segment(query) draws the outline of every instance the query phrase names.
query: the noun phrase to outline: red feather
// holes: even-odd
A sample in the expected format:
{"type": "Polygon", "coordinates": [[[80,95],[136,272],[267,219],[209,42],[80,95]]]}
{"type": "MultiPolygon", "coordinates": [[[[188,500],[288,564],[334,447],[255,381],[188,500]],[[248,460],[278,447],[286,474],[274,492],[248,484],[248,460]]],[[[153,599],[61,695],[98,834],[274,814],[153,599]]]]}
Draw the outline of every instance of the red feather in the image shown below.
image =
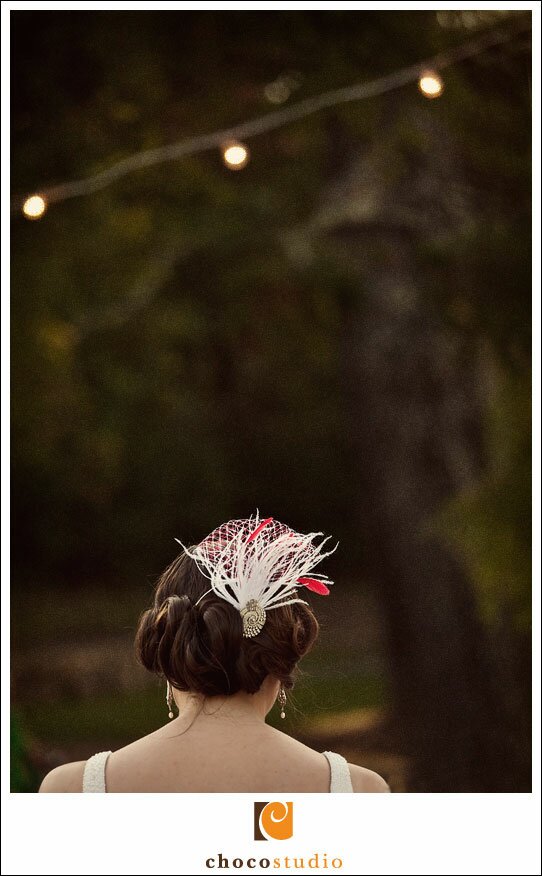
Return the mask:
{"type": "Polygon", "coordinates": [[[273,518],[269,517],[262,522],[251,534],[247,540],[247,544],[253,540],[261,530],[273,520],[273,518]]]}
{"type": "Polygon", "coordinates": [[[329,595],[330,591],[328,587],[320,580],[308,577],[304,577],[297,579],[297,583],[301,584],[305,586],[310,590],[320,595],[329,595]]]}

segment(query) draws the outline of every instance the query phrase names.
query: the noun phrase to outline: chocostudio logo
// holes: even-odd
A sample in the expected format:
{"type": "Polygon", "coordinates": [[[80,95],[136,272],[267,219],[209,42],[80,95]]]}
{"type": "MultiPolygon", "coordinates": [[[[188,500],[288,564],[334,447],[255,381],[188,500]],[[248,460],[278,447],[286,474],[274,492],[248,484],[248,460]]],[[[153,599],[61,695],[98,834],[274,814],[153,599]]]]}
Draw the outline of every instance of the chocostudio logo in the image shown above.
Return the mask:
{"type": "MultiPolygon", "coordinates": [[[[234,869],[238,870],[253,869],[311,869],[337,870],[343,868],[343,858],[333,857],[328,853],[320,851],[313,851],[299,855],[287,846],[288,854],[274,857],[251,857],[227,856],[220,851],[205,860],[206,869],[234,869]]],[[[293,803],[274,801],[254,802],[254,840],[258,841],[291,839],[293,835],[293,803]]]]}
{"type": "Polygon", "coordinates": [[[254,840],[283,840],[291,838],[293,834],[293,802],[254,802],[254,840]]]}

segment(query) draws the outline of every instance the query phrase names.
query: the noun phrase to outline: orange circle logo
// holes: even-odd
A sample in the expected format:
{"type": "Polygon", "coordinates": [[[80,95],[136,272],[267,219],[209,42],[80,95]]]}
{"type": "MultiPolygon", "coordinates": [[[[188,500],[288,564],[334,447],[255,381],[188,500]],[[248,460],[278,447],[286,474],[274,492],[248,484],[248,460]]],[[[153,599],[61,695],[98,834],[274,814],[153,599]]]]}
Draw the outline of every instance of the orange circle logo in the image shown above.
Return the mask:
{"type": "Polygon", "coordinates": [[[293,802],[284,802],[274,801],[265,803],[255,803],[255,839],[276,840],[283,840],[291,838],[293,834],[293,802]]]}

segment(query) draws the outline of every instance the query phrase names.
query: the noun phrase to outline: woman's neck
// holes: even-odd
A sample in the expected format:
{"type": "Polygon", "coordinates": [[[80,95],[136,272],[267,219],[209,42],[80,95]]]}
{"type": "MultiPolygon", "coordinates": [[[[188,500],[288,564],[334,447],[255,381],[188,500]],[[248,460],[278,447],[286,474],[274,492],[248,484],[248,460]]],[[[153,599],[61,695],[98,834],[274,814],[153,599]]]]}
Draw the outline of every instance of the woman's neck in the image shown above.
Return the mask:
{"type": "Polygon", "coordinates": [[[201,694],[173,689],[173,696],[179,712],[178,719],[193,721],[197,718],[199,723],[203,721],[220,721],[241,720],[256,724],[265,723],[265,718],[275,699],[276,695],[265,682],[261,689],[254,694],[249,694],[241,690],[233,695],[215,696],[205,696],[201,694]]]}

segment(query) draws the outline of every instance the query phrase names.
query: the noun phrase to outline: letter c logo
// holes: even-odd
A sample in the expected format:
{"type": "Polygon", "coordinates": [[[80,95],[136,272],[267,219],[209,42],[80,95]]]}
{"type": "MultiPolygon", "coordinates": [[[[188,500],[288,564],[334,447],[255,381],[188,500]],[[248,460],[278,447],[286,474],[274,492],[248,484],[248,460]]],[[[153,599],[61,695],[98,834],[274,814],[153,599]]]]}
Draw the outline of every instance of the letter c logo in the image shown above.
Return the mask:
{"type": "Polygon", "coordinates": [[[293,802],[284,802],[274,801],[263,803],[255,803],[255,839],[266,840],[283,840],[291,838],[293,834],[293,802]]]}

